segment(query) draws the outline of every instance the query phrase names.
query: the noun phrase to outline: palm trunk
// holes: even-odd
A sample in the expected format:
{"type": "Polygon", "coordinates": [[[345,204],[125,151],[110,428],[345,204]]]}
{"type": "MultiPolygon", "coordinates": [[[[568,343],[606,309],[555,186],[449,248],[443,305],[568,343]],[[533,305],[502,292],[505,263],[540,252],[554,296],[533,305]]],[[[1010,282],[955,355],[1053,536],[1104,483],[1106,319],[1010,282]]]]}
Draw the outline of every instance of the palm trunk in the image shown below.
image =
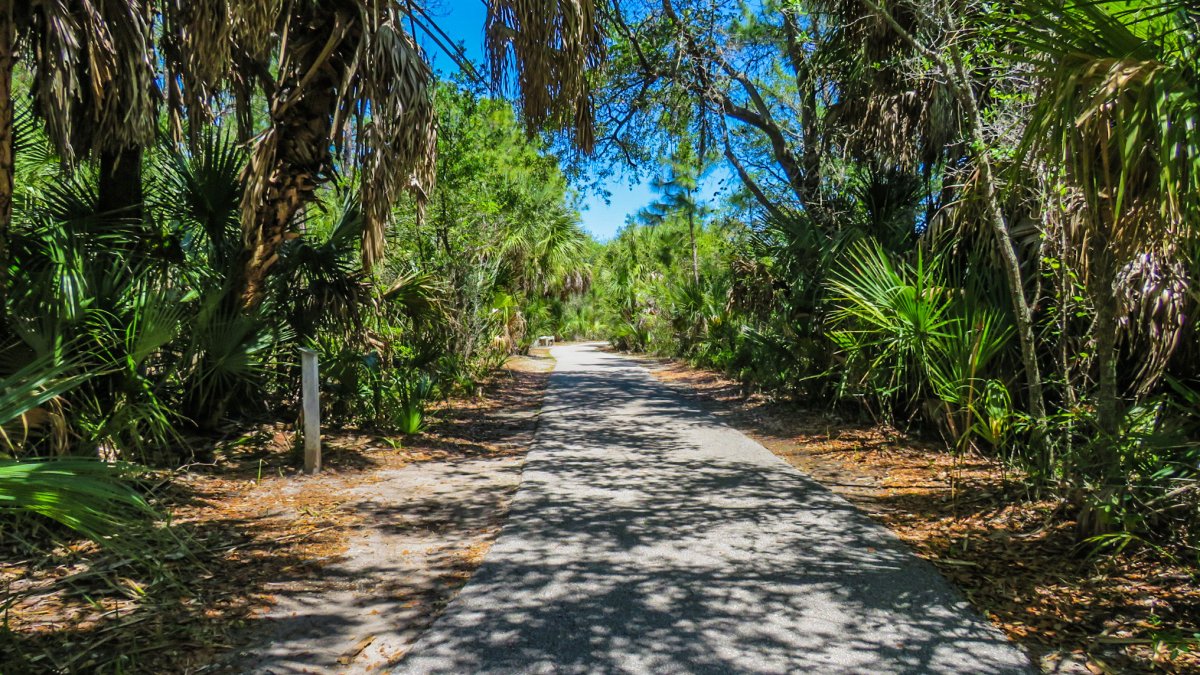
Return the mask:
{"type": "MultiPolygon", "coordinates": [[[[246,232],[241,278],[238,282],[242,307],[249,308],[258,305],[264,297],[267,276],[279,257],[279,250],[285,240],[299,235],[290,231],[297,213],[314,198],[315,191],[332,164],[329,147],[332,118],[336,109],[335,84],[326,70],[311,80],[303,96],[287,105],[277,99],[271,102],[272,115],[267,133],[256,148],[247,177],[248,184],[261,181],[264,185],[255,200],[251,222],[246,232]]],[[[296,84],[291,82],[279,88],[280,96],[287,96],[296,84]]],[[[317,69],[307,62],[296,69],[301,73],[317,69]]],[[[254,194],[248,191],[249,198],[254,199],[254,194]]]]}
{"type": "Polygon", "coordinates": [[[1121,459],[1117,445],[1123,414],[1118,385],[1118,367],[1119,309],[1113,287],[1113,260],[1107,246],[1107,238],[1098,233],[1089,244],[1090,264],[1094,272],[1088,285],[1095,312],[1093,328],[1097,369],[1096,416],[1099,437],[1088,443],[1090,465],[1083,467],[1084,476],[1070,477],[1099,479],[1101,486],[1092,499],[1083,498],[1077,520],[1079,533],[1083,538],[1111,532],[1111,526],[1099,513],[1098,503],[1113,495],[1116,488],[1109,483],[1120,475],[1121,459]]]}
{"type": "Polygon", "coordinates": [[[1097,306],[1096,333],[1097,357],[1099,361],[1098,394],[1097,403],[1097,420],[1101,431],[1110,438],[1116,436],[1120,429],[1121,415],[1118,385],[1117,367],[1118,363],[1116,312],[1111,308],[1113,297],[1103,299],[1097,306]]]}
{"type": "Polygon", "coordinates": [[[295,215],[305,203],[311,200],[316,186],[310,173],[292,173],[288,175],[280,168],[281,180],[274,182],[266,192],[264,204],[257,210],[254,237],[250,246],[244,251],[240,294],[242,306],[248,308],[257,306],[263,298],[266,290],[265,283],[270,270],[278,260],[280,247],[286,239],[295,215]]]}
{"type": "MultiPolygon", "coordinates": [[[[1115,438],[1119,431],[1122,415],[1118,384],[1118,338],[1119,326],[1117,300],[1113,287],[1112,260],[1103,237],[1095,236],[1091,247],[1094,272],[1092,297],[1096,314],[1094,330],[1098,368],[1097,391],[1097,423],[1101,432],[1106,436],[1105,443],[1115,438]]],[[[1105,456],[1102,468],[1106,473],[1115,457],[1105,456]]]]}
{"type": "Polygon", "coordinates": [[[98,179],[98,210],[103,214],[125,220],[141,221],[143,213],[142,166],[142,147],[128,147],[119,150],[102,152],[100,158],[100,169],[98,179]]]}
{"type": "Polygon", "coordinates": [[[12,78],[15,59],[15,45],[14,0],[0,0],[0,327],[6,324],[8,305],[9,234],[13,212],[14,174],[14,123],[12,89],[12,78]]]}

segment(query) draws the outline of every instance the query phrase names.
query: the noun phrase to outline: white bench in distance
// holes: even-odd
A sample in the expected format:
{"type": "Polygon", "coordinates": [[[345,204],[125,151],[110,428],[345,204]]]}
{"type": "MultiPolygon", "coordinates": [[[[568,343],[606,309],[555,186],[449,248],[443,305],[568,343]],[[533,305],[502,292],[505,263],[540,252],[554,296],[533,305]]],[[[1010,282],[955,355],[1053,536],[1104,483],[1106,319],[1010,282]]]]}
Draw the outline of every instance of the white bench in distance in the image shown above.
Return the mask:
{"type": "Polygon", "coordinates": [[[541,347],[549,347],[555,345],[555,338],[552,334],[548,336],[538,336],[536,346],[541,347]]]}

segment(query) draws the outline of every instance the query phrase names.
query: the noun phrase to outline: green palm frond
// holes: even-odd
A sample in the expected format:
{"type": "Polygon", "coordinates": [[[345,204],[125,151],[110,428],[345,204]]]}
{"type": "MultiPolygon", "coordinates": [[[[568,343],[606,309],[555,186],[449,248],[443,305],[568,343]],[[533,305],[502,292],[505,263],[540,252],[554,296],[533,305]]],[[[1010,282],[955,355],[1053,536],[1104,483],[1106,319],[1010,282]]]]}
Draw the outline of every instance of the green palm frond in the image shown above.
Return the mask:
{"type": "Polygon", "coordinates": [[[101,544],[114,544],[113,539],[128,531],[136,523],[156,519],[157,514],[138,493],[129,487],[128,481],[138,474],[138,469],[128,465],[108,463],[92,459],[67,458],[63,459],[24,461],[0,460],[0,511],[24,511],[52,519],[101,544]]]}
{"type": "MultiPolygon", "coordinates": [[[[141,471],[132,465],[107,463],[96,459],[70,458],[47,460],[14,460],[0,456],[0,512],[27,512],[54,520],[103,545],[121,547],[123,542],[120,537],[136,525],[158,519],[157,514],[127,482],[141,471]]],[[[0,381],[0,429],[8,428],[10,424],[87,381],[92,375],[69,374],[76,364],[56,364],[46,359],[39,359],[0,381]]]]}
{"type": "Polygon", "coordinates": [[[443,299],[446,291],[444,284],[431,274],[419,272],[412,272],[398,276],[382,295],[384,299],[401,307],[406,315],[416,323],[427,323],[442,317],[446,311],[443,299]]]}
{"type": "Polygon", "coordinates": [[[851,362],[860,362],[859,376],[875,383],[882,399],[889,399],[896,393],[907,387],[915,398],[924,386],[924,368],[937,344],[947,338],[954,319],[950,313],[953,299],[941,280],[940,261],[927,262],[921,255],[916,265],[891,260],[879,244],[872,240],[862,240],[846,249],[841,267],[833,275],[828,283],[833,308],[829,317],[834,330],[830,336],[851,362]]]}
{"type": "Polygon", "coordinates": [[[227,271],[232,256],[240,247],[238,236],[238,219],[242,190],[241,173],[246,163],[246,153],[227,135],[214,130],[201,134],[198,144],[188,153],[174,146],[168,146],[159,158],[157,175],[163,184],[158,205],[161,211],[171,216],[182,216],[190,222],[185,225],[198,224],[205,237],[209,254],[214,267],[227,271]]]}
{"type": "Polygon", "coordinates": [[[1140,3],[1098,3],[1087,0],[1027,0],[1024,21],[1011,32],[1014,40],[1027,48],[1022,56],[1033,68],[1044,88],[1027,129],[1026,145],[1066,161],[1075,181],[1086,185],[1091,208],[1110,222],[1112,244],[1127,253],[1150,242],[1168,246],[1185,224],[1193,229],[1200,224],[1200,67],[1200,29],[1184,1],[1140,3]]]}

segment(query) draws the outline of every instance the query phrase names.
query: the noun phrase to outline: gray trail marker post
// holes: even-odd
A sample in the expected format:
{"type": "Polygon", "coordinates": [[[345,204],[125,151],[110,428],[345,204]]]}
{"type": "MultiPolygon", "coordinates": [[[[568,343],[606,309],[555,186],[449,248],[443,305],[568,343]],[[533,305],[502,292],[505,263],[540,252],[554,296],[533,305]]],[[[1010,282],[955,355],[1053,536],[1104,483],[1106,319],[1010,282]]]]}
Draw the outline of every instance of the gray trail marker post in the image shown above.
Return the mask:
{"type": "Polygon", "coordinates": [[[311,349],[301,348],[302,382],[302,407],[304,454],[304,470],[306,474],[314,474],[320,471],[321,461],[319,384],[319,377],[317,353],[311,349]]]}

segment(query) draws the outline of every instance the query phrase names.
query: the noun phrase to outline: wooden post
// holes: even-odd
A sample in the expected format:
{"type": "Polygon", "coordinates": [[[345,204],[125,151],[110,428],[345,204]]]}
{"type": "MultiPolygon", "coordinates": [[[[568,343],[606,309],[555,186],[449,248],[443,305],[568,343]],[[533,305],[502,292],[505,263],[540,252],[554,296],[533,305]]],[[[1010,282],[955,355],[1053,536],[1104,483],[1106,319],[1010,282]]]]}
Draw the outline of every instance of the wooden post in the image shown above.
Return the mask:
{"type": "Polygon", "coordinates": [[[302,409],[304,452],[304,470],[308,475],[319,472],[321,464],[319,377],[317,353],[311,349],[301,348],[302,382],[302,409]]]}

